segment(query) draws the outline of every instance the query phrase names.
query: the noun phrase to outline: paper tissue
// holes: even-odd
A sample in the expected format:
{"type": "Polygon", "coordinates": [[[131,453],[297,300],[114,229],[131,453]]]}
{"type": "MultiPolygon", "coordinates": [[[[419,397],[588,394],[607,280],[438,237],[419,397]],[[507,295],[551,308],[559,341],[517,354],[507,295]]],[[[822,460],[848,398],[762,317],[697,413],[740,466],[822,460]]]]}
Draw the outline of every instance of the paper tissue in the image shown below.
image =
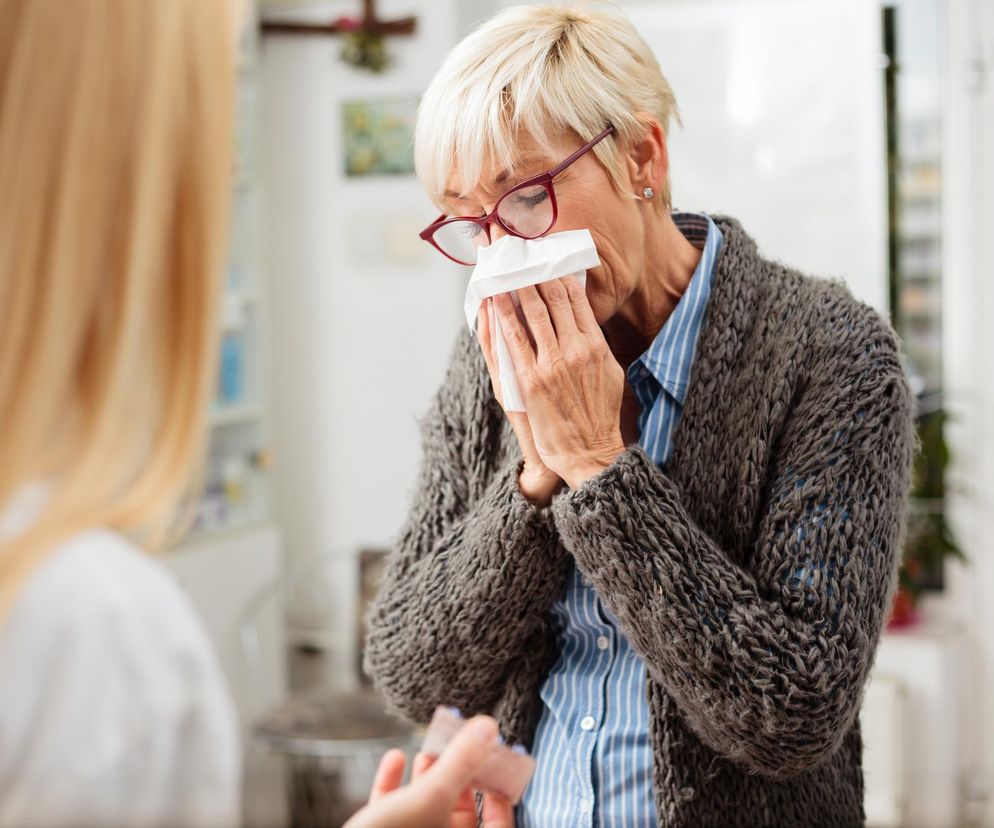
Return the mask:
{"type": "MultiPolygon", "coordinates": [[[[515,290],[565,276],[575,276],[583,286],[586,280],[586,270],[599,265],[600,261],[589,229],[558,232],[533,240],[506,235],[494,243],[479,250],[478,261],[467,285],[464,308],[469,326],[475,332],[478,309],[483,299],[509,291],[516,306],[520,306],[515,290]]],[[[513,364],[505,338],[495,313],[491,313],[490,325],[495,347],[505,411],[526,411],[520,395],[513,364]]]]}

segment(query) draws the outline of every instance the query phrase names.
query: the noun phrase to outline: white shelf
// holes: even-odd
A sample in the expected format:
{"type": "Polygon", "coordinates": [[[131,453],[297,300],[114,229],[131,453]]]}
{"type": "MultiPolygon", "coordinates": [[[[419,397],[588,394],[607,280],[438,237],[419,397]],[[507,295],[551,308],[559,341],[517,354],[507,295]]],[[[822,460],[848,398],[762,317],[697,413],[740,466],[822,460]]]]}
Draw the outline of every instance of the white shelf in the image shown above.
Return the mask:
{"type": "Polygon", "coordinates": [[[255,403],[238,404],[219,406],[211,410],[208,420],[210,427],[235,425],[260,420],[264,417],[263,407],[255,403]]]}
{"type": "Polygon", "coordinates": [[[253,289],[232,289],[225,292],[222,298],[221,316],[219,326],[219,330],[223,333],[239,331],[244,328],[250,309],[259,301],[258,294],[253,289]]]}
{"type": "MultiPolygon", "coordinates": [[[[197,506],[197,528],[188,535],[188,543],[217,545],[232,535],[273,519],[271,471],[266,460],[270,453],[268,327],[268,310],[263,247],[264,223],[260,170],[258,49],[257,26],[248,23],[240,44],[236,99],[234,179],[229,197],[231,214],[225,285],[218,310],[216,334],[221,341],[215,379],[218,394],[206,416],[209,440],[201,501],[197,506]]],[[[247,13],[254,21],[255,9],[250,2],[247,13]]]]}

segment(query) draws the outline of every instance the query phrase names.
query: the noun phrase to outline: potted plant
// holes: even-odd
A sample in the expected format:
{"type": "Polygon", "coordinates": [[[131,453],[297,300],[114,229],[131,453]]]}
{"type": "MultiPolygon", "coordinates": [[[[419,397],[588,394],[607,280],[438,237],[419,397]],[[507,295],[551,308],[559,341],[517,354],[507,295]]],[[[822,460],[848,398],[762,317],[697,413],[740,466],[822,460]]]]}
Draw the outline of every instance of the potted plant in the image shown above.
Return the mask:
{"type": "Polygon", "coordinates": [[[894,597],[888,629],[908,627],[918,621],[917,604],[924,591],[942,589],[944,561],[949,557],[966,560],[949,527],[946,514],[946,470],[949,460],[949,452],[944,433],[947,416],[940,403],[929,405],[927,398],[920,400],[917,420],[920,449],[915,458],[912,489],[909,507],[908,528],[899,575],[899,585],[894,597]]]}

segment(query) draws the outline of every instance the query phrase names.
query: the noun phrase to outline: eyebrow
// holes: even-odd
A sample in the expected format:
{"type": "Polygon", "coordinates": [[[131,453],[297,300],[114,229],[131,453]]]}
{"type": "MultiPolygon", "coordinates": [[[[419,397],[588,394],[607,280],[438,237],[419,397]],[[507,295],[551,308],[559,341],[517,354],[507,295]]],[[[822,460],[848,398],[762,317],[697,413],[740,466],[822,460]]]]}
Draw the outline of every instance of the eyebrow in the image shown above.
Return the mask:
{"type": "MultiPolygon", "coordinates": [[[[536,153],[524,155],[519,166],[526,167],[531,164],[540,159],[545,159],[544,155],[536,153]]],[[[511,177],[512,171],[503,168],[498,175],[493,180],[493,184],[498,185],[504,183],[511,177]]],[[[465,195],[446,189],[442,195],[443,198],[464,201],[469,200],[465,195]]],[[[524,180],[525,176],[521,176],[519,180],[524,180]]]]}

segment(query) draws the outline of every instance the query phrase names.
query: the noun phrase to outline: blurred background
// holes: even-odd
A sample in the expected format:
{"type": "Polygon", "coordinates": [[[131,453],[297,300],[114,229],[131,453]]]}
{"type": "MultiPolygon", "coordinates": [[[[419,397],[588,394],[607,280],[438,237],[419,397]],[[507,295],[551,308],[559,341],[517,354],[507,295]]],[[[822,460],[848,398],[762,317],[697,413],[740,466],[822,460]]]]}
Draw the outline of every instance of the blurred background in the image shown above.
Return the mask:
{"type": "MultiPolygon", "coordinates": [[[[210,416],[210,471],[195,530],[167,561],[200,610],[222,659],[243,720],[246,749],[246,815],[248,824],[336,825],[368,791],[369,773],[385,747],[408,739],[406,731],[382,716],[360,670],[361,616],[385,554],[404,521],[420,453],[418,423],[440,381],[459,325],[468,269],[446,262],[416,235],[437,214],[413,176],[410,136],[417,100],[445,54],[473,25],[511,3],[498,0],[257,0],[240,49],[236,176],[216,400],[210,416]]],[[[618,3],[654,50],[676,94],[684,123],[669,138],[675,207],[736,216],[768,255],[816,275],[844,278],[856,295],[889,317],[901,335],[919,407],[920,456],[899,591],[866,694],[862,715],[867,821],[874,826],[994,826],[994,325],[994,142],[994,1],[978,0],[636,0],[618,3]]]]}

